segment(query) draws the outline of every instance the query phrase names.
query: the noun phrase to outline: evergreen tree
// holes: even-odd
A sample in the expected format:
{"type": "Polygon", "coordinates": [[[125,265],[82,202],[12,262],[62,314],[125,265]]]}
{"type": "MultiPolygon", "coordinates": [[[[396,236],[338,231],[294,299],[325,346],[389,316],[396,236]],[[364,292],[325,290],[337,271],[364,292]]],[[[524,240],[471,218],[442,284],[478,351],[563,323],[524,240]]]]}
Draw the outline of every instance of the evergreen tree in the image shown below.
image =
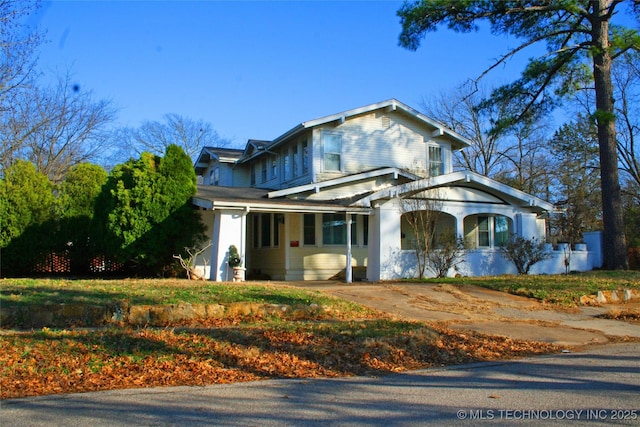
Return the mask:
{"type": "Polygon", "coordinates": [[[30,226],[41,224],[52,218],[53,198],[51,184],[47,176],[38,172],[33,164],[27,161],[17,160],[14,165],[4,171],[5,176],[0,182],[0,221],[2,221],[0,229],[0,247],[5,247],[15,238],[19,236],[30,226]]]}
{"type": "Polygon", "coordinates": [[[88,163],[82,163],[72,167],[61,184],[57,187],[56,210],[56,252],[66,251],[70,259],[72,274],[89,274],[90,261],[93,256],[90,249],[89,243],[90,227],[94,212],[96,200],[107,178],[107,173],[103,168],[97,165],[88,163]]]}
{"type": "Polygon", "coordinates": [[[201,240],[203,228],[198,214],[191,204],[191,197],[196,193],[196,176],[190,160],[180,147],[173,145],[168,147],[163,158],[144,152],[138,160],[131,160],[114,168],[109,176],[96,205],[93,241],[102,245],[102,250],[128,265],[136,274],[157,276],[167,274],[170,266],[174,263],[173,254],[184,253],[184,248],[193,246],[201,240]]]}
{"type": "Polygon", "coordinates": [[[54,202],[51,183],[45,175],[38,172],[33,164],[19,159],[14,165],[5,170],[5,176],[0,182],[0,248],[2,248],[1,272],[3,276],[14,276],[31,274],[35,262],[47,253],[52,244],[53,239],[51,229],[52,211],[54,202]]]}

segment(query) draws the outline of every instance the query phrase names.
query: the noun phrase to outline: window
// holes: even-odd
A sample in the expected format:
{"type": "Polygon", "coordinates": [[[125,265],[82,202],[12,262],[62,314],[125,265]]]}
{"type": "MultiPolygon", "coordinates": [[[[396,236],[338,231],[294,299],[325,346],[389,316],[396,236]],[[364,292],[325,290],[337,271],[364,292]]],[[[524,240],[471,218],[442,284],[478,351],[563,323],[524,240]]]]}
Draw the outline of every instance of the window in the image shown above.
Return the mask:
{"type": "Polygon", "coordinates": [[[276,156],[272,156],[271,159],[271,178],[273,179],[277,178],[277,158],[276,156]]]}
{"type": "Polygon", "coordinates": [[[363,228],[363,244],[364,246],[368,246],[368,236],[369,220],[369,216],[365,215],[362,216],[363,228]]]}
{"type": "Polygon", "coordinates": [[[263,183],[267,181],[267,159],[265,158],[263,158],[261,162],[261,182],[263,183]]]}
{"type": "Polygon", "coordinates": [[[280,224],[284,223],[284,216],[280,214],[261,213],[263,214],[251,214],[252,222],[252,242],[254,248],[270,248],[279,246],[279,236],[280,224]]]}
{"type": "Polygon", "coordinates": [[[294,145],[291,150],[292,154],[292,175],[295,179],[299,174],[299,160],[298,149],[297,145],[294,145]]]}
{"type": "Polygon", "coordinates": [[[260,239],[260,226],[259,221],[260,219],[258,215],[255,215],[251,218],[253,218],[253,237],[253,245],[254,249],[259,247],[260,239]]]}
{"type": "Polygon", "coordinates": [[[341,135],[337,134],[324,134],[323,138],[324,144],[324,171],[341,171],[341,162],[342,140],[341,135]]]}
{"type": "Polygon", "coordinates": [[[346,220],[344,214],[323,214],[322,232],[324,245],[346,245],[346,220]]]}
{"type": "Polygon", "coordinates": [[[250,184],[251,186],[255,186],[256,182],[256,166],[255,164],[250,166],[250,184]]]}
{"type": "Polygon", "coordinates": [[[309,171],[309,158],[308,147],[308,143],[305,139],[302,144],[302,174],[307,174],[309,171]]]}
{"type": "Polygon", "coordinates": [[[283,157],[283,179],[285,180],[290,179],[291,175],[290,162],[290,158],[288,153],[286,153],[283,157]]]}
{"type": "Polygon", "coordinates": [[[303,245],[315,245],[316,243],[315,234],[316,218],[315,214],[304,214],[303,221],[303,245]]]}
{"type": "Polygon", "coordinates": [[[279,244],[279,224],[283,224],[284,222],[284,216],[281,214],[274,214],[272,215],[273,221],[273,246],[278,248],[279,244]]]}
{"type": "Polygon", "coordinates": [[[500,215],[481,215],[476,217],[470,217],[465,220],[465,234],[467,242],[479,248],[487,248],[504,246],[509,239],[511,226],[511,221],[508,217],[500,215]]]}
{"type": "Polygon", "coordinates": [[[444,163],[442,159],[442,148],[439,146],[429,146],[429,176],[436,176],[444,174],[444,163]]]}
{"type": "Polygon", "coordinates": [[[219,184],[219,167],[217,167],[210,171],[209,185],[218,186],[219,184]]]}
{"type": "Polygon", "coordinates": [[[480,216],[482,217],[478,217],[478,247],[490,247],[490,236],[489,217],[484,216],[484,217],[480,216]]]}
{"type": "Polygon", "coordinates": [[[503,216],[495,216],[494,219],[494,246],[505,246],[509,239],[509,227],[508,218],[503,216]]]}
{"type": "Polygon", "coordinates": [[[271,214],[261,214],[260,235],[261,247],[267,247],[271,246],[271,224],[270,220],[271,218],[271,214]]]}

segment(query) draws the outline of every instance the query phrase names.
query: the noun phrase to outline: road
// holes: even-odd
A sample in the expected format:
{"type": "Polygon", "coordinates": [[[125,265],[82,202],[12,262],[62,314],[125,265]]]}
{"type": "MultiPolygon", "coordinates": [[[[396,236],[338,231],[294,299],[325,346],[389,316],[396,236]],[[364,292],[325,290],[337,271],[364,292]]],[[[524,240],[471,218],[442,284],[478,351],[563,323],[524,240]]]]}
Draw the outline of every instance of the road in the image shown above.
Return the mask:
{"type": "Polygon", "coordinates": [[[335,379],[274,380],[226,385],[125,390],[7,400],[0,403],[0,426],[11,426],[195,426],[440,426],[515,425],[522,423],[547,426],[640,425],[640,343],[614,344],[587,347],[581,351],[512,361],[416,371],[374,378],[362,377],[335,379]]]}

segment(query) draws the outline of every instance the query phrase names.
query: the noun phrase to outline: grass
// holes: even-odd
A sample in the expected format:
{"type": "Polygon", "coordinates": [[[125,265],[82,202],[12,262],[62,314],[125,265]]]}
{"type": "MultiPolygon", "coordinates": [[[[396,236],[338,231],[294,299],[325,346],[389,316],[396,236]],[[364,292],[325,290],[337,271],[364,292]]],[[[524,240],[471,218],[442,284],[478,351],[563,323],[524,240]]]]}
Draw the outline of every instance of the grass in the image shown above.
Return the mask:
{"type": "MultiPolygon", "coordinates": [[[[330,377],[369,374],[375,375],[425,367],[504,359],[559,351],[555,345],[452,330],[443,325],[393,320],[358,305],[310,291],[274,284],[269,285],[190,282],[185,280],[66,280],[7,279],[0,281],[0,303],[1,307],[68,303],[103,304],[124,300],[131,304],[212,303],[254,302],[280,304],[329,306],[333,317],[312,320],[238,318],[203,320],[160,328],[111,327],[99,329],[44,329],[0,334],[0,399],[58,393],[66,393],[125,388],[177,385],[200,385],[277,378],[330,377]]],[[[626,288],[640,289],[640,272],[593,272],[560,276],[514,276],[432,279],[425,282],[478,285],[502,291],[526,295],[557,304],[574,304],[580,295],[594,293],[598,290],[626,288]]]]}
{"type": "Polygon", "coordinates": [[[327,296],[318,291],[310,291],[278,285],[261,285],[200,282],[177,279],[83,280],[47,279],[5,279],[0,281],[0,305],[4,307],[57,304],[73,304],[106,305],[119,301],[126,301],[131,305],[153,305],[182,303],[223,304],[238,302],[277,304],[285,304],[290,306],[309,305],[327,306],[337,311],[350,313],[355,316],[366,314],[366,309],[358,305],[327,296]]]}
{"type": "Polygon", "coordinates": [[[581,273],[574,273],[566,275],[514,275],[433,279],[425,279],[424,282],[431,283],[444,283],[456,285],[470,284],[504,292],[535,298],[542,301],[563,306],[574,306],[579,304],[581,295],[595,295],[599,291],[629,289],[640,289],[640,271],[592,271],[581,273]]]}

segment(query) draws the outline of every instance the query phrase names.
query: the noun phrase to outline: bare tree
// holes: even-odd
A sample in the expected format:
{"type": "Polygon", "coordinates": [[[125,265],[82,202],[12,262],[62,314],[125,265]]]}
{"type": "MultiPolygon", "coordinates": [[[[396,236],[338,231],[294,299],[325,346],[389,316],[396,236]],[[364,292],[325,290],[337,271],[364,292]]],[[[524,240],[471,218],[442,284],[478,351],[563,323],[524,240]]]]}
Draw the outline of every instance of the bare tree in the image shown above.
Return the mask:
{"type": "Polygon", "coordinates": [[[28,83],[34,76],[37,59],[35,52],[37,48],[43,41],[43,37],[40,31],[28,28],[24,22],[25,18],[36,11],[39,6],[39,1],[26,1],[18,2],[10,0],[0,0],[0,49],[1,53],[0,58],[0,103],[3,113],[8,106],[7,99],[11,98],[12,92],[28,83]]]}
{"type": "MultiPolygon", "coordinates": [[[[620,159],[621,171],[624,177],[631,181],[626,188],[640,188],[640,134],[640,53],[632,51],[624,54],[611,70],[615,88],[616,102],[616,113],[620,124],[618,134],[618,148],[620,159]]],[[[640,196],[636,191],[634,195],[640,202],[640,196]]]]}
{"type": "Polygon", "coordinates": [[[13,127],[13,122],[22,92],[31,88],[31,84],[37,74],[35,70],[37,61],[36,50],[43,40],[42,34],[38,31],[30,29],[24,24],[24,19],[37,10],[39,2],[35,1],[16,2],[9,0],[0,0],[0,170],[7,168],[15,158],[14,154],[21,148],[22,139],[11,138],[12,132],[7,131],[13,127]]]}
{"type": "Polygon", "coordinates": [[[539,124],[521,124],[511,128],[510,137],[511,141],[502,153],[503,168],[494,178],[522,191],[532,194],[547,200],[551,198],[549,190],[552,171],[550,157],[549,146],[545,128],[539,124]]]}
{"type": "Polygon", "coordinates": [[[117,137],[126,157],[138,157],[144,151],[160,155],[165,151],[168,146],[174,144],[180,146],[193,161],[205,146],[223,146],[228,143],[221,139],[210,123],[200,120],[195,120],[176,114],[167,114],[163,116],[163,121],[147,121],[137,128],[123,128],[118,131],[117,137]]]}
{"type": "Polygon", "coordinates": [[[456,152],[454,158],[459,168],[473,171],[484,176],[493,177],[501,170],[502,151],[500,135],[490,132],[493,123],[497,120],[499,113],[496,108],[489,108],[479,109],[479,104],[487,95],[482,87],[478,88],[474,85],[467,83],[451,91],[443,92],[434,97],[423,99],[422,107],[426,115],[437,120],[474,143],[470,148],[456,152]]]}
{"type": "Polygon", "coordinates": [[[100,157],[108,139],[106,127],[115,118],[115,111],[108,100],[94,101],[91,93],[81,91],[79,87],[71,83],[70,76],[66,75],[58,79],[57,86],[49,88],[34,88],[29,91],[22,91],[16,102],[10,115],[0,129],[0,137],[2,141],[16,141],[13,151],[3,158],[5,168],[16,158],[28,160],[35,164],[38,171],[47,175],[54,182],[60,181],[71,167],[82,162],[94,161],[100,157]]]}

